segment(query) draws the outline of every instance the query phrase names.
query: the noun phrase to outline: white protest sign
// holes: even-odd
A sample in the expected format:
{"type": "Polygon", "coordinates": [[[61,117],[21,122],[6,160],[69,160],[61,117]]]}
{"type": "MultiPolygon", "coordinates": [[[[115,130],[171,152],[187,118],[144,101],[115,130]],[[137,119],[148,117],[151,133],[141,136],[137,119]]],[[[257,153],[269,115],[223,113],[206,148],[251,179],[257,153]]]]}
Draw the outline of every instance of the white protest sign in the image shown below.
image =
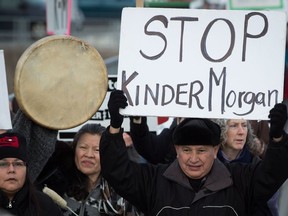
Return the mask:
{"type": "MultiPolygon", "coordinates": [[[[60,130],[58,134],[58,139],[64,141],[72,141],[73,138],[75,134],[84,124],[91,123],[96,123],[100,124],[105,127],[108,127],[110,124],[110,115],[108,109],[108,103],[111,91],[115,90],[117,85],[117,79],[116,75],[109,75],[108,78],[108,90],[102,104],[96,113],[92,117],[91,119],[84,123],[79,126],[70,129],[64,130],[60,130]]],[[[151,132],[155,132],[159,129],[157,123],[157,118],[152,117],[148,117],[147,120],[147,124],[149,125],[149,129],[151,132]]],[[[125,129],[123,130],[129,132],[130,130],[130,120],[128,116],[125,116],[124,119],[122,126],[125,129]]]]}
{"type": "Polygon", "coordinates": [[[11,129],[12,127],[10,112],[9,107],[9,99],[7,86],[6,73],[4,57],[4,53],[3,50],[0,50],[0,83],[1,81],[0,88],[0,102],[1,100],[0,107],[0,129],[11,129]]]}
{"type": "Polygon", "coordinates": [[[70,35],[71,27],[71,16],[72,4],[72,0],[46,0],[46,13],[47,29],[47,33],[50,35],[55,35],[53,34],[59,35],[63,34],[70,35]]]}
{"type": "Polygon", "coordinates": [[[251,9],[256,10],[263,9],[284,10],[285,8],[285,1],[283,0],[252,0],[254,1],[248,0],[228,0],[227,3],[227,8],[230,9],[251,9]]]}
{"type": "Polygon", "coordinates": [[[124,8],[122,13],[118,73],[118,88],[124,91],[128,99],[129,106],[121,112],[128,115],[185,117],[224,118],[268,119],[269,109],[283,100],[285,44],[286,40],[286,13],[277,11],[256,11],[214,10],[141,8],[124,8]]]}

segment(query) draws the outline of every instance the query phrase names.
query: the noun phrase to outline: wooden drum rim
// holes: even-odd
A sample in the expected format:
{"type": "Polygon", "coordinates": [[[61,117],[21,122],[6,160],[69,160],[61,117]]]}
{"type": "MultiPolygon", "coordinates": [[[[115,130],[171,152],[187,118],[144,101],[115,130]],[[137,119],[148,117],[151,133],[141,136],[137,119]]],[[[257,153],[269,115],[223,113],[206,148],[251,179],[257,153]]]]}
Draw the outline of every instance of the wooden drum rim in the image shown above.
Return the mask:
{"type": "Polygon", "coordinates": [[[67,129],[75,127],[89,120],[97,111],[103,102],[108,89],[108,79],[106,66],[104,61],[97,50],[86,42],[76,37],[64,35],[54,35],[40,39],[27,48],[18,60],[15,71],[14,84],[14,90],[15,96],[20,108],[27,116],[40,125],[52,129],[67,129]]]}

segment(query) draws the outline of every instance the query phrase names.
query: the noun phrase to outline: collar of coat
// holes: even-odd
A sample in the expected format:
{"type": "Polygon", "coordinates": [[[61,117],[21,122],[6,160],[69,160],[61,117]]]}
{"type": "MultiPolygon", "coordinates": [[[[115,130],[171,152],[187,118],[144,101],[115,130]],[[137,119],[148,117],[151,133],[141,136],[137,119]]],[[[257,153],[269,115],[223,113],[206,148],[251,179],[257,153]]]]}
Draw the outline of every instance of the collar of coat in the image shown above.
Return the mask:
{"type": "MultiPolygon", "coordinates": [[[[232,185],[233,183],[231,176],[231,174],[224,164],[222,163],[217,159],[215,159],[214,163],[210,172],[206,177],[206,181],[202,187],[196,195],[193,202],[203,197],[228,187],[232,185]]],[[[163,174],[166,178],[179,184],[188,189],[193,190],[189,182],[188,178],[181,169],[179,165],[177,158],[166,170],[163,174]]]]}
{"type": "Polygon", "coordinates": [[[4,193],[3,191],[0,191],[0,205],[1,207],[9,210],[9,212],[11,212],[15,213],[19,211],[19,212],[22,210],[18,210],[22,207],[28,205],[28,201],[30,200],[27,199],[29,195],[29,189],[27,183],[28,182],[26,182],[20,191],[17,192],[11,201],[12,207],[8,207],[10,202],[8,198],[4,193]]]}

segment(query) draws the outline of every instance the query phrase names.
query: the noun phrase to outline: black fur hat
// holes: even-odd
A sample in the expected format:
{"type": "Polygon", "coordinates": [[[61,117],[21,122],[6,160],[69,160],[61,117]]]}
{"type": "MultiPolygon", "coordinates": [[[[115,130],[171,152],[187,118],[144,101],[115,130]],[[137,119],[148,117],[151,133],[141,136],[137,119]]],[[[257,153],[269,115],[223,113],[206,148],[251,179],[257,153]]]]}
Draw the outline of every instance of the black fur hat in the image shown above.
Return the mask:
{"type": "Polygon", "coordinates": [[[173,135],[173,141],[174,145],[209,145],[216,146],[220,144],[220,137],[221,131],[219,125],[208,119],[194,118],[185,118],[175,129],[173,135]]]}

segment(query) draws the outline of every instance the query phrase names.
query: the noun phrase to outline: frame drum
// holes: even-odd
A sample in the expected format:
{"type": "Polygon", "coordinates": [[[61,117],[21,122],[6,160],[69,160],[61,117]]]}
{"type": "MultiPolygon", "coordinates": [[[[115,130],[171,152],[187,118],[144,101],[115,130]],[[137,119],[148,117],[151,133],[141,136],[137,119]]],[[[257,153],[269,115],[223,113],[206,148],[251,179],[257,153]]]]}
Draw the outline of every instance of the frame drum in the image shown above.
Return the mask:
{"type": "Polygon", "coordinates": [[[108,79],[106,66],[101,56],[95,48],[78,38],[72,36],[62,35],[54,35],[40,39],[26,49],[18,61],[16,66],[14,82],[14,93],[20,108],[30,119],[47,128],[59,130],[75,127],[89,120],[97,111],[103,102],[108,88],[108,79]]]}

